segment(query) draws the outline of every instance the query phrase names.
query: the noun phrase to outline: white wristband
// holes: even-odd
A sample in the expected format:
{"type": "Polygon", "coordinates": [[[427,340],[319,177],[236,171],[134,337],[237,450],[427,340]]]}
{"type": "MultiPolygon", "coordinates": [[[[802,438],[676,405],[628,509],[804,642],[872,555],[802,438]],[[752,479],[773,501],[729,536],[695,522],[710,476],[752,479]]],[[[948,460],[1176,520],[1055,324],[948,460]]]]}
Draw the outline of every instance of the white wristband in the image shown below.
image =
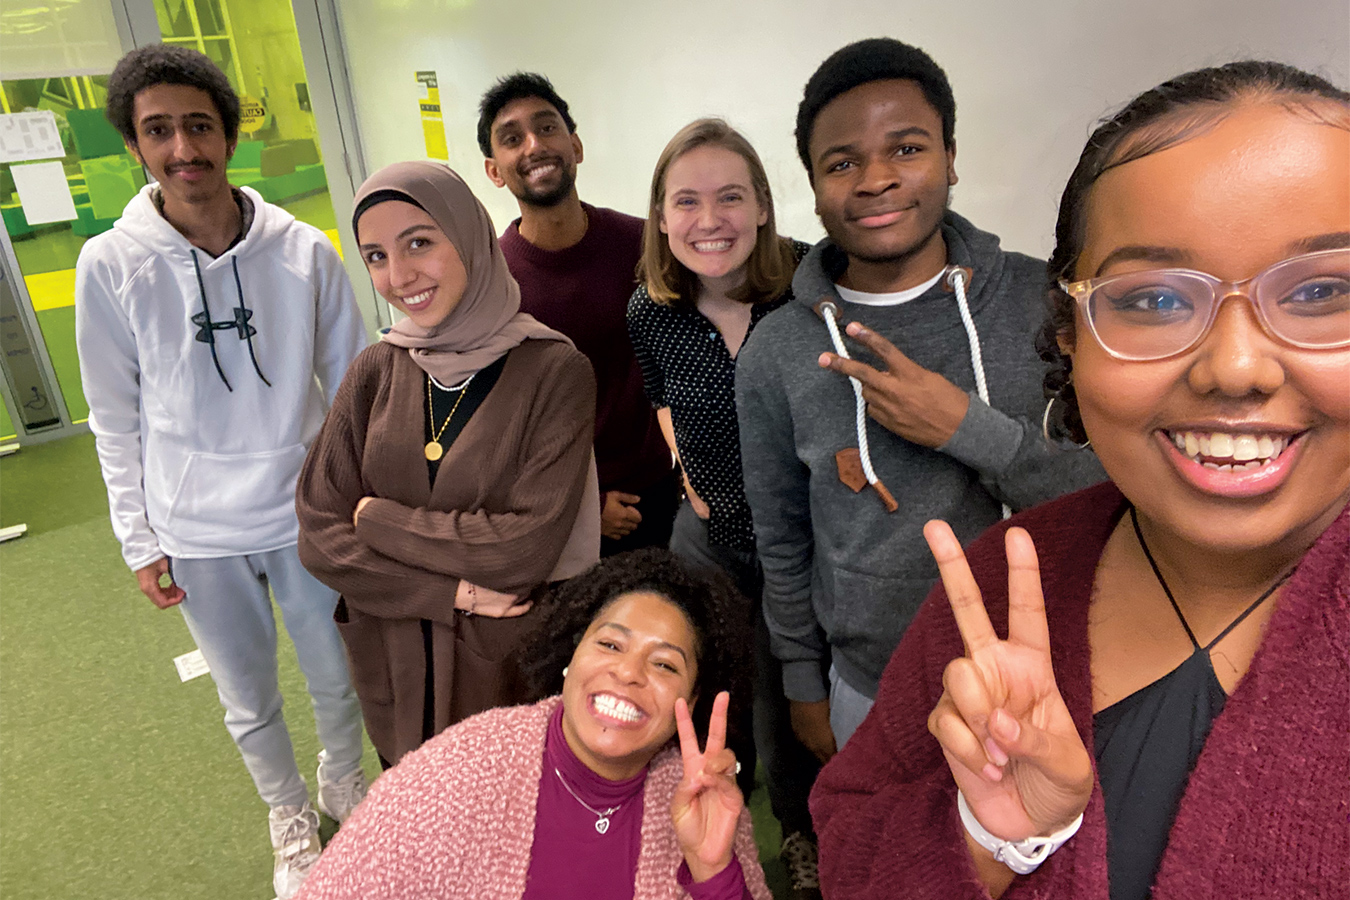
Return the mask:
{"type": "Polygon", "coordinates": [[[1033,837],[1014,842],[999,838],[987,831],[978,821],[969,807],[963,794],[958,790],[958,810],[965,829],[978,844],[993,853],[995,859],[1005,865],[1016,874],[1025,875],[1031,873],[1051,854],[1061,846],[1079,830],[1083,820],[1082,813],[1067,826],[1054,834],[1043,837],[1033,837]]]}

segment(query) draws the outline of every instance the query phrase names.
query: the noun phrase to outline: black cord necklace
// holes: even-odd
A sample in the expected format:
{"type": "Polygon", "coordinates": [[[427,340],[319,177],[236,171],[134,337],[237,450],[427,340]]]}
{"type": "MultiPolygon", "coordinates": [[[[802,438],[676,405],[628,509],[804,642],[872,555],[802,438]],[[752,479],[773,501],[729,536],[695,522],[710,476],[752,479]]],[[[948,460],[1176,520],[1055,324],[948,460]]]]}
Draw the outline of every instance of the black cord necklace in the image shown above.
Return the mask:
{"type": "Polygon", "coordinates": [[[1140,527],[1135,509],[1132,504],[1129,511],[1135,535],[1146,558],[1166,596],[1180,620],[1191,642],[1196,649],[1202,649],[1207,652],[1215,646],[1267,600],[1282,585],[1290,578],[1296,569],[1296,565],[1285,572],[1215,638],[1207,645],[1202,648],[1190,627],[1145,540],[1140,527]]]}

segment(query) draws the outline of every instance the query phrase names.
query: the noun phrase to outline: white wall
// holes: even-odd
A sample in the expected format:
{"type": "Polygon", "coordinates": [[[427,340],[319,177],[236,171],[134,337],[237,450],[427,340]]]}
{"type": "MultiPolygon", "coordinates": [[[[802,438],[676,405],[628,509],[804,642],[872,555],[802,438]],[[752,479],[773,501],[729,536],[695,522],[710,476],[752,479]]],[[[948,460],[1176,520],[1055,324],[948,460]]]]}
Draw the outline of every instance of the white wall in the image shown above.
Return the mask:
{"type": "Polygon", "coordinates": [[[921,4],[890,0],[572,0],[564,5],[512,0],[338,0],[367,164],[372,168],[425,155],[413,71],[433,68],[438,74],[452,165],[467,178],[500,229],[519,214],[512,196],[487,182],[475,137],[477,100],[496,78],[521,68],[546,73],[571,106],[586,153],[577,178],[582,199],[644,216],[652,167],[664,143],[691,118],[722,114],[750,138],[766,163],[777,203],[780,232],[813,241],[823,235],[792,135],[803,85],[820,62],[838,47],[858,38],[888,35],[923,47],[946,69],[957,99],[955,209],[1004,238],[1004,246],[1043,256],[1050,252],[1057,197],[1096,118],[1164,79],[1190,69],[1245,57],[1273,58],[1315,71],[1344,88],[1350,81],[1350,6],[1340,0],[936,0],[921,4]]]}

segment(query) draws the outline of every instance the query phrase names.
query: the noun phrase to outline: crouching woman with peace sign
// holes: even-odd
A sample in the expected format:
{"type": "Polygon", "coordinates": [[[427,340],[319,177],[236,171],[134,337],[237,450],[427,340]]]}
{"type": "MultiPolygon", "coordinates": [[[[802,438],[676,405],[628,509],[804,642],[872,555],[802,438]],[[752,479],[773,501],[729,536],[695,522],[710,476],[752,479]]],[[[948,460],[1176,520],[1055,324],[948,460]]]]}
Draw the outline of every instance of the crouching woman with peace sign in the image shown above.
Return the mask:
{"type": "Polygon", "coordinates": [[[1133,101],[1094,132],[1063,196],[1053,258],[1047,387],[1057,390],[1047,417],[1079,441],[1089,438],[1112,482],[1025,512],[977,539],[966,556],[945,522],[924,528],[942,577],[888,664],[872,713],[818,780],[812,799],[825,895],[851,898],[1073,898],[1079,900],[1332,897],[1350,883],[1346,736],[1350,728],[1350,267],[1350,96],[1317,77],[1274,63],[1242,62],[1182,75],[1133,101]]]}
{"type": "Polygon", "coordinates": [[[737,762],[725,745],[729,690],[748,696],[750,635],[733,585],[721,575],[694,573],[667,550],[647,549],[609,558],[566,584],[523,659],[550,697],[532,705],[486,711],[447,729],[383,775],[325,852],[301,891],[302,900],[476,900],[487,897],[508,900],[770,900],[741,793],[735,783],[737,762]]]}

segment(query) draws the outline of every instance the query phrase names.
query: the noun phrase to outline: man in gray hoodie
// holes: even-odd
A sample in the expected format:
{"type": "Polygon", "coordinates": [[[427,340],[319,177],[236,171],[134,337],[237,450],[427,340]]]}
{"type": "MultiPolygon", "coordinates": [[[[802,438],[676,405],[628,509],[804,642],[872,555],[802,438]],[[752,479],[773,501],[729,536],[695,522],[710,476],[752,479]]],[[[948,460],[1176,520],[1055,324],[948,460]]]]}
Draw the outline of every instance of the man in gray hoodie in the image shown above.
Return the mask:
{"type": "Polygon", "coordinates": [[[942,518],[967,542],[1009,510],[1024,508],[1104,478],[1095,456],[1052,448],[1041,436],[1042,370],[1035,348],[1046,278],[1043,262],[999,248],[999,240],[947,209],[949,189],[955,184],[954,99],[944,71],[924,51],[887,38],[849,44],[824,62],[807,84],[797,119],[797,142],[828,237],[804,258],[793,281],[794,302],[764,319],[739,355],[736,387],[746,489],[765,578],[764,608],[798,737],[824,761],[846,741],[869,710],[884,666],[938,574],[920,531],[926,520],[942,518]]]}

